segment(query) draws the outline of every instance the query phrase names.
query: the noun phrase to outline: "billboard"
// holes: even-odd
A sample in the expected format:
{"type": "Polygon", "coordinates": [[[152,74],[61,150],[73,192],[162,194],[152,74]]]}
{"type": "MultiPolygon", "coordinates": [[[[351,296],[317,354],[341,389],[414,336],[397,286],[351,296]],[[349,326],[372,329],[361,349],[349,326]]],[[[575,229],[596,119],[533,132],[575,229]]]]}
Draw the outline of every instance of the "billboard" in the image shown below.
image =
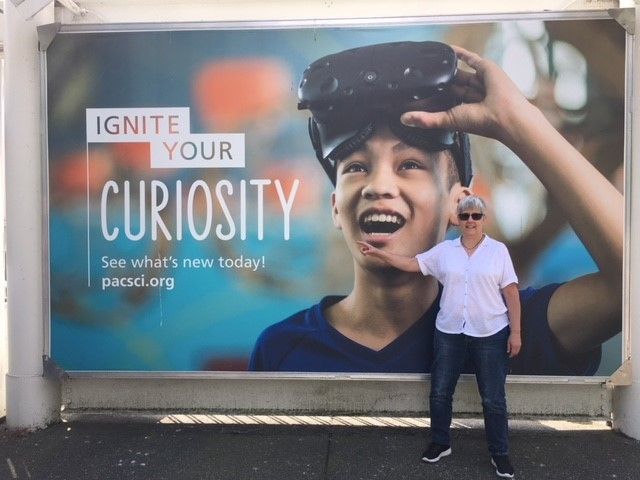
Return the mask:
{"type": "MultiPolygon", "coordinates": [[[[512,373],[539,375],[609,375],[619,366],[621,357],[623,205],[624,186],[625,32],[615,21],[575,19],[553,21],[533,20],[484,23],[331,26],[307,28],[250,27],[104,31],[62,30],[46,50],[46,99],[47,103],[50,355],[63,370],[161,372],[226,371],[427,373],[438,302],[426,277],[400,278],[396,272],[371,268],[358,254],[355,237],[336,218],[336,197],[342,198],[316,158],[308,133],[309,110],[298,110],[298,92],[303,72],[315,60],[344,50],[383,43],[436,41],[465,48],[493,61],[522,94],[522,108],[536,107],[526,126],[502,120],[475,124],[470,132],[473,191],[488,201],[487,234],[507,244],[519,279],[523,309],[523,351],[512,363],[512,373]]],[[[441,205],[406,202],[409,210],[440,218],[440,227],[417,229],[397,245],[411,256],[459,233],[446,225],[441,205]]],[[[464,103],[488,102],[491,97],[471,98],[464,103]]],[[[468,64],[458,70],[475,71],[468,64]]]]}

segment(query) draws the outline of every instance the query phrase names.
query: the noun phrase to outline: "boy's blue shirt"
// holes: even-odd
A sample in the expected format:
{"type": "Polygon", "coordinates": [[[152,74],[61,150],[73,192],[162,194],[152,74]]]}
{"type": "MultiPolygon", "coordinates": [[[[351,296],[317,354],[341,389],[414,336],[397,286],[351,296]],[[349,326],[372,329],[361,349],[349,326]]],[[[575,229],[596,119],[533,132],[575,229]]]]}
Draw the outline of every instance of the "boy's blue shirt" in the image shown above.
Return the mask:
{"type": "MultiPolygon", "coordinates": [[[[343,299],[343,296],[326,296],[317,304],[265,329],[256,342],[250,361],[249,371],[386,373],[427,373],[431,371],[432,352],[436,318],[439,308],[440,294],[433,304],[420,319],[395,340],[379,351],[374,351],[347,338],[329,324],[323,313],[328,307],[343,299]]],[[[600,347],[579,356],[566,356],[556,342],[548,324],[547,311],[551,296],[560,285],[552,284],[539,289],[528,288],[520,292],[522,315],[522,349],[519,355],[510,361],[510,374],[561,375],[593,375],[599,366],[601,353],[600,347]]]]}

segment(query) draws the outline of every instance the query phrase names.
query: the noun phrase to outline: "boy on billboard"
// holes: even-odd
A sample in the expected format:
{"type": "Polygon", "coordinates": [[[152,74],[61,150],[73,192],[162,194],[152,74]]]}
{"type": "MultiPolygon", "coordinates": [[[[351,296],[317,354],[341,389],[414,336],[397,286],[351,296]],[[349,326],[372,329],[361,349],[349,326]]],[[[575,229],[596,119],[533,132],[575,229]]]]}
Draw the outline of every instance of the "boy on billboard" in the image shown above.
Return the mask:
{"type": "Polygon", "coordinates": [[[251,357],[249,370],[262,371],[430,373],[433,341],[441,289],[434,277],[400,271],[361,252],[359,240],[396,254],[414,256],[444,240],[448,227],[458,224],[456,208],[459,201],[470,194],[471,166],[467,133],[493,138],[510,148],[542,182],[598,265],[599,271],[567,282],[519,292],[522,308],[522,350],[509,366],[511,374],[592,375],[598,369],[601,343],[620,330],[623,238],[623,196],[545,118],[496,64],[466,50],[436,42],[398,42],[351,49],[319,59],[306,70],[299,88],[299,109],[310,109],[309,131],[317,157],[336,188],[331,196],[333,222],[342,232],[354,264],[354,289],[346,296],[327,296],[319,303],[267,328],[259,337],[251,357]],[[458,70],[458,59],[474,71],[458,70]]]}

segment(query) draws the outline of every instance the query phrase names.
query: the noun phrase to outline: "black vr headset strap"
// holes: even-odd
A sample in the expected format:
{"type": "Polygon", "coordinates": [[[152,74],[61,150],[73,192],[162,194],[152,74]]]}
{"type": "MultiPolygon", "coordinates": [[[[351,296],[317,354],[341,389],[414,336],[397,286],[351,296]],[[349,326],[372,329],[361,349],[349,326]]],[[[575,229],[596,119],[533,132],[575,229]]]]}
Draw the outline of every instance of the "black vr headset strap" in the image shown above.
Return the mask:
{"type": "Polygon", "coordinates": [[[308,128],[309,136],[317,158],[334,186],[336,183],[336,172],[333,164],[331,160],[323,158],[322,147],[320,137],[320,132],[314,119],[311,116],[308,120],[308,128]]]}
{"type": "Polygon", "coordinates": [[[470,144],[468,134],[464,132],[456,132],[456,144],[457,148],[453,151],[455,163],[457,167],[461,185],[465,187],[469,187],[473,176],[472,173],[472,165],[470,155],[470,144]]]}

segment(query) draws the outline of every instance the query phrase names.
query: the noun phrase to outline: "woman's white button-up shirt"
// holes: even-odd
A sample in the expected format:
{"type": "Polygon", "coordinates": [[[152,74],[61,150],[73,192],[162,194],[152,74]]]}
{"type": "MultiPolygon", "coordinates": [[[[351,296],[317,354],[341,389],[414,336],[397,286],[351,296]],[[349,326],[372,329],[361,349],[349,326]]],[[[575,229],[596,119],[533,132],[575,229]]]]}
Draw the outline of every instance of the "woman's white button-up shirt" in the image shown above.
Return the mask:
{"type": "Polygon", "coordinates": [[[442,242],[427,251],[416,256],[418,263],[423,274],[433,276],[444,286],[440,302],[440,309],[436,322],[436,328],[444,333],[457,334],[463,333],[470,336],[483,337],[495,334],[509,324],[506,306],[500,290],[513,283],[518,282],[508,250],[504,244],[486,236],[471,256],[468,255],[461,243],[460,237],[442,242]]]}

